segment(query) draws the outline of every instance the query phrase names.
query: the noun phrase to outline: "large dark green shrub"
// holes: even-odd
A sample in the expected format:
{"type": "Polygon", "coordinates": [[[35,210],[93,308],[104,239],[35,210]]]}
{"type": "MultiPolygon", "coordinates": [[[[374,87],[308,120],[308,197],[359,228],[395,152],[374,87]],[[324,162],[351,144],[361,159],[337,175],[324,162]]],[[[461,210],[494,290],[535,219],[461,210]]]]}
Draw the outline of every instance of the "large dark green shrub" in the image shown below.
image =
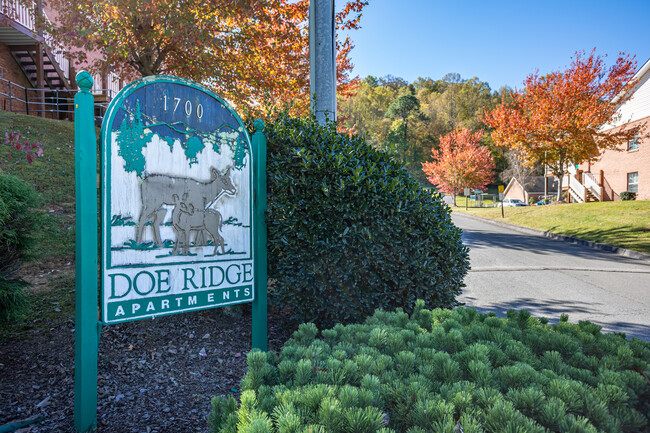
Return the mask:
{"type": "Polygon", "coordinates": [[[248,354],[248,371],[242,381],[241,404],[231,396],[212,399],[213,412],[208,421],[213,432],[231,433],[256,432],[385,432],[501,433],[505,432],[540,433],[554,432],[595,433],[647,432],[650,409],[650,343],[638,339],[626,340],[622,334],[601,334],[599,326],[586,322],[571,324],[564,318],[556,325],[548,326],[525,311],[509,311],[507,320],[482,314],[473,309],[425,310],[419,301],[413,313],[379,311],[363,324],[336,327],[322,332],[322,338],[317,340],[318,330],[314,324],[302,324],[278,354],[255,351],[248,354]]]}
{"type": "Polygon", "coordinates": [[[26,283],[17,276],[21,262],[29,258],[30,249],[33,243],[35,232],[43,222],[42,215],[34,208],[40,203],[40,197],[28,183],[16,177],[0,173],[0,320],[10,320],[20,313],[26,298],[23,289],[26,283]]]}
{"type": "Polygon", "coordinates": [[[403,306],[407,311],[413,307],[416,299],[423,299],[428,307],[452,307],[455,303],[469,266],[467,249],[461,244],[461,231],[452,224],[449,208],[438,197],[427,192],[398,164],[392,161],[388,155],[374,150],[361,138],[338,134],[333,124],[325,127],[319,125],[312,119],[295,119],[283,115],[267,127],[266,133],[269,141],[268,174],[269,197],[268,202],[269,276],[274,282],[270,295],[272,303],[290,312],[292,318],[300,322],[309,321],[325,324],[363,320],[377,308],[392,309],[403,306]]]}

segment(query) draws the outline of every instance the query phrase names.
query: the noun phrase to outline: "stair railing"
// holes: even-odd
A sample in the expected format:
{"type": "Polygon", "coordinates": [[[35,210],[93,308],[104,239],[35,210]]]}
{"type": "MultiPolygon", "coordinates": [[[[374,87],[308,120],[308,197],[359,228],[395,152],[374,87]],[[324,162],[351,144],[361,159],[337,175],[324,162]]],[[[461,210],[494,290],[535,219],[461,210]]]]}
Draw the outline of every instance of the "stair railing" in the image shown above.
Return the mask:
{"type": "MultiPolygon", "coordinates": [[[[20,3],[16,0],[0,0],[0,13],[4,13],[8,17],[19,24],[23,26],[30,31],[37,37],[37,31],[34,18],[33,9],[28,7],[24,4],[20,3]]],[[[65,51],[48,32],[43,32],[42,35],[46,46],[50,47],[54,60],[58,65],[65,78],[69,81],[69,61],[65,55],[65,51]]],[[[42,16],[46,22],[51,23],[44,11],[42,16]]]]}
{"type": "Polygon", "coordinates": [[[604,195],[602,183],[600,180],[600,176],[590,172],[583,172],[578,170],[575,165],[570,163],[565,165],[565,173],[562,178],[562,185],[566,186],[571,196],[578,202],[586,202],[588,193],[589,193],[599,201],[604,201],[604,195]],[[582,176],[578,176],[579,172],[582,176]]]}
{"type": "Polygon", "coordinates": [[[31,10],[23,4],[15,0],[0,0],[0,13],[7,15],[11,19],[33,32],[35,31],[34,18],[31,10]]]}
{"type": "Polygon", "coordinates": [[[584,172],[583,177],[584,185],[589,192],[599,201],[602,201],[601,192],[601,188],[599,184],[598,179],[593,173],[588,172],[584,172]]]}
{"type": "MultiPolygon", "coordinates": [[[[49,113],[52,118],[59,118],[64,117],[72,120],[74,109],[74,95],[78,90],[38,88],[27,88],[3,78],[0,78],[0,98],[3,104],[0,109],[11,112],[28,114],[35,114],[39,115],[49,113]]],[[[97,119],[101,119],[106,110],[108,103],[102,103],[98,102],[94,105],[99,108],[95,111],[98,113],[97,119]]],[[[109,97],[109,101],[117,94],[111,89],[104,89],[99,88],[93,89],[93,93],[106,93],[109,97]]]]}
{"type": "MultiPolygon", "coordinates": [[[[105,90],[110,90],[111,95],[116,95],[119,91],[121,89],[120,84],[120,79],[118,75],[112,72],[109,72],[107,77],[106,84],[106,89],[91,89],[91,93],[95,94],[103,92],[105,90]]],[[[102,76],[99,74],[95,74],[93,77],[94,83],[96,83],[103,87],[102,82],[102,76]]]]}
{"type": "Polygon", "coordinates": [[[573,199],[578,202],[582,203],[586,202],[586,190],[583,184],[572,175],[564,175],[567,183],[568,191],[573,199]]]}

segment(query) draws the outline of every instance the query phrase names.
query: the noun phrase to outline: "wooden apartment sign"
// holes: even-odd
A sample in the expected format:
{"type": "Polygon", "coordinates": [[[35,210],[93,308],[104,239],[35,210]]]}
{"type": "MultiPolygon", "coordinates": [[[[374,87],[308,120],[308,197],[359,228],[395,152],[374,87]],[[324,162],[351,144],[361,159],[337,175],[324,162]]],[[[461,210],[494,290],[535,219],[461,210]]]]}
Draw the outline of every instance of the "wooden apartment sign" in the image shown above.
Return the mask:
{"type": "Polygon", "coordinates": [[[102,129],[103,154],[102,253],[102,322],[108,324],[254,301],[253,215],[253,177],[251,140],[241,119],[223,100],[204,87],[175,77],[150,77],[132,83],[120,92],[106,113],[102,129]]]}
{"type": "Polygon", "coordinates": [[[102,325],[130,321],[251,301],[252,347],[265,351],[267,347],[266,158],[266,140],[263,121],[254,121],[255,132],[251,139],[241,119],[231,107],[208,89],[196,83],[174,77],[147,77],[129,84],[111,102],[102,122],[101,245],[98,249],[97,186],[97,148],[92,75],[82,70],[75,79],[80,90],[75,96],[75,170],[76,232],[74,425],[77,432],[96,431],[97,422],[98,346],[102,325]],[[98,251],[101,251],[101,299],[98,303],[98,251]],[[101,320],[97,322],[98,304],[101,320]]]}

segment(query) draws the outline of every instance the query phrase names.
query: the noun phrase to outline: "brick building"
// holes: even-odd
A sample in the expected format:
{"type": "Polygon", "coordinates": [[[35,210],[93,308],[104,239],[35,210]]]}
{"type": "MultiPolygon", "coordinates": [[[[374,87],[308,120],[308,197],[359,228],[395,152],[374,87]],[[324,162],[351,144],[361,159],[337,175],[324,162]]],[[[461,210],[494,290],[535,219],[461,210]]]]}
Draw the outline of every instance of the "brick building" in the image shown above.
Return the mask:
{"type": "MultiPolygon", "coordinates": [[[[66,50],[54,41],[47,33],[37,29],[33,14],[28,8],[14,0],[0,0],[0,110],[64,119],[72,118],[74,94],[76,90],[75,79],[76,71],[83,69],[84,64],[74,64],[66,54],[66,50]]],[[[95,111],[101,116],[101,105],[108,102],[122,86],[118,77],[112,73],[96,75],[93,92],[98,107],[95,111]]],[[[34,10],[46,20],[56,19],[56,13],[43,6],[39,0],[34,5],[34,10]]],[[[88,57],[93,60],[98,55],[94,53],[89,53],[88,57]]]]}
{"type": "MultiPolygon", "coordinates": [[[[624,191],[632,191],[637,193],[637,199],[644,200],[650,200],[650,138],[642,136],[628,142],[621,143],[617,150],[605,150],[596,162],[582,164],[579,168],[583,178],[589,176],[597,178],[602,185],[603,200],[620,200],[620,193],[624,191]]],[[[605,130],[614,131],[626,126],[634,126],[646,123],[646,135],[650,130],[650,60],[648,60],[633,77],[639,81],[634,88],[629,91],[634,93],[631,98],[619,107],[620,119],[616,122],[606,126],[605,130]]]]}

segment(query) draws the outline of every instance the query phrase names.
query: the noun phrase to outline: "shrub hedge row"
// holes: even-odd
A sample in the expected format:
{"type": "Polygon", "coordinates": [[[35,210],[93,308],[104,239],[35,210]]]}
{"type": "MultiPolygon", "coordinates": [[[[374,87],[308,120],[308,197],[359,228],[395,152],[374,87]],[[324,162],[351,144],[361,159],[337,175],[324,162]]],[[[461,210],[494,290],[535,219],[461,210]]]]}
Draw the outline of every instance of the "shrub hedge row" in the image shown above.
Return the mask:
{"type": "Polygon", "coordinates": [[[0,173],[0,320],[10,320],[16,317],[22,310],[26,302],[26,296],[23,289],[27,284],[17,276],[21,263],[29,257],[30,249],[33,245],[35,232],[44,221],[43,215],[34,209],[39,205],[41,198],[28,183],[12,175],[0,173]]]}
{"type": "Polygon", "coordinates": [[[478,432],[647,432],[650,409],[650,343],[636,339],[628,340],[621,334],[601,334],[600,327],[589,322],[569,324],[565,316],[553,327],[533,317],[526,311],[509,312],[507,320],[483,314],[469,308],[426,310],[419,300],[413,313],[379,311],[362,324],[345,326],[337,325],[317,338],[318,330],[314,324],[303,324],[278,354],[255,351],[248,354],[248,371],[243,379],[240,405],[232,396],[213,399],[210,425],[213,432],[409,432],[467,433],[478,432]]]}
{"type": "Polygon", "coordinates": [[[269,141],[268,174],[268,238],[269,276],[274,282],[269,301],[283,309],[298,323],[313,321],[321,325],[362,321],[378,308],[390,310],[399,307],[411,311],[417,299],[423,299],[428,307],[454,307],[469,265],[468,253],[461,241],[461,231],[452,224],[449,208],[439,198],[423,190],[401,165],[391,161],[389,156],[370,147],[362,138],[338,134],[334,123],[322,127],[313,119],[299,119],[281,115],[265,130],[269,141]]]}
{"type": "Polygon", "coordinates": [[[622,201],[635,200],[636,200],[637,194],[636,192],[628,191],[624,191],[620,193],[620,198],[622,201]]]}

